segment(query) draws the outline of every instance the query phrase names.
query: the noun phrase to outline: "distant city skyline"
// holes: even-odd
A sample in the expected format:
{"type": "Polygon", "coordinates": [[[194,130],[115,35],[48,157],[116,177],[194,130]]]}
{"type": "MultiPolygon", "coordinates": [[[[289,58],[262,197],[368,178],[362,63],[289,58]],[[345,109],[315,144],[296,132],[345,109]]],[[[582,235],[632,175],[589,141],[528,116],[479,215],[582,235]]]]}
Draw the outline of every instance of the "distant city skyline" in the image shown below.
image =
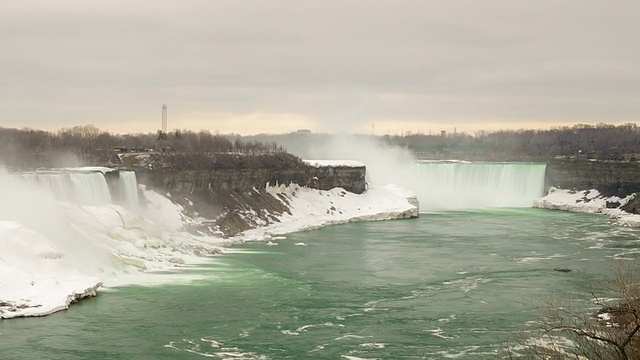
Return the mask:
{"type": "Polygon", "coordinates": [[[321,132],[369,134],[374,123],[376,134],[424,133],[493,131],[501,129],[542,128],[583,124],[640,122],[640,48],[634,45],[640,32],[640,2],[625,0],[613,4],[597,0],[567,1],[455,0],[399,0],[395,2],[354,0],[303,2],[290,0],[256,1],[155,1],[145,0],[100,2],[35,0],[27,2],[7,2],[0,13],[0,78],[0,126],[52,130],[77,125],[91,124],[113,133],[154,132],[162,128],[158,121],[158,104],[171,103],[171,129],[205,130],[239,134],[282,133],[304,129],[321,132]]]}

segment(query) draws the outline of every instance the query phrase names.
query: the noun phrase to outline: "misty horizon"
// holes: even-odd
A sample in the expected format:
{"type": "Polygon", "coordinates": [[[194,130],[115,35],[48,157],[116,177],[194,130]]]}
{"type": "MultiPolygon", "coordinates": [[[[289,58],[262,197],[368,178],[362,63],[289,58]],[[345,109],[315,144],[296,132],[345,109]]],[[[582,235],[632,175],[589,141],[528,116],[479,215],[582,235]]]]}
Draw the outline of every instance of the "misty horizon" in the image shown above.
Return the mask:
{"type": "MultiPolygon", "coordinates": [[[[488,129],[480,128],[474,131],[462,131],[455,126],[451,127],[449,132],[449,127],[443,127],[437,130],[431,130],[423,131],[419,128],[416,132],[411,129],[400,129],[400,133],[383,132],[379,132],[370,127],[368,132],[330,132],[314,131],[311,129],[301,128],[283,132],[238,133],[236,132],[222,133],[216,129],[196,128],[169,128],[165,134],[171,134],[189,131],[195,133],[204,132],[217,135],[234,137],[238,136],[245,137],[275,136],[310,133],[316,135],[343,136],[372,136],[379,137],[390,136],[394,137],[413,136],[434,136],[451,135],[470,136],[474,137],[489,134],[493,134],[501,132],[526,132],[530,131],[539,132],[545,132],[557,130],[576,129],[590,128],[597,129],[601,129],[614,127],[637,126],[636,122],[631,122],[611,123],[603,122],[592,124],[581,122],[566,124],[552,125],[546,128],[510,128],[488,129]]],[[[80,128],[90,128],[99,133],[107,133],[113,135],[142,135],[157,134],[162,131],[161,126],[155,129],[151,129],[147,131],[133,132],[113,132],[90,123],[86,124],[79,124],[52,129],[43,128],[23,127],[6,127],[0,126],[0,129],[16,130],[23,131],[42,131],[53,134],[80,128]]]]}

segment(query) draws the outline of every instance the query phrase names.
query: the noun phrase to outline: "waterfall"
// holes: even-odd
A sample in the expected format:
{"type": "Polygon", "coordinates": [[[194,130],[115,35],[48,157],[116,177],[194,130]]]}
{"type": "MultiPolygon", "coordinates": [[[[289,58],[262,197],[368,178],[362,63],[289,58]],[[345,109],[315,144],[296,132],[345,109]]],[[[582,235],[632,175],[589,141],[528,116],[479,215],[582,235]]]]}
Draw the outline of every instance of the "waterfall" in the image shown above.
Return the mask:
{"type": "Polygon", "coordinates": [[[48,170],[29,173],[22,173],[17,176],[27,184],[34,185],[51,193],[56,199],[80,205],[104,205],[111,204],[115,202],[133,211],[138,209],[138,200],[137,183],[135,173],[131,171],[120,171],[114,184],[108,184],[105,174],[100,171],[86,171],[80,170],[48,170]]]}
{"type": "Polygon", "coordinates": [[[455,162],[420,162],[416,165],[421,186],[418,190],[422,208],[428,210],[469,209],[505,207],[531,207],[534,199],[543,196],[546,164],[518,163],[477,163],[455,162]]]}
{"type": "Polygon", "coordinates": [[[118,181],[120,192],[122,199],[123,205],[131,210],[137,210],[139,202],[138,196],[137,181],[136,177],[135,172],[131,171],[120,171],[118,181]]]}
{"type": "Polygon", "coordinates": [[[76,203],[82,205],[103,205],[111,203],[111,195],[105,178],[103,174],[99,172],[93,172],[91,173],[70,173],[69,177],[73,186],[74,198],[76,203]]]}
{"type": "Polygon", "coordinates": [[[55,198],[60,200],[64,199],[68,199],[72,197],[72,185],[68,174],[39,172],[37,173],[24,173],[19,175],[19,178],[28,184],[37,186],[50,192],[55,196],[55,198]]]}

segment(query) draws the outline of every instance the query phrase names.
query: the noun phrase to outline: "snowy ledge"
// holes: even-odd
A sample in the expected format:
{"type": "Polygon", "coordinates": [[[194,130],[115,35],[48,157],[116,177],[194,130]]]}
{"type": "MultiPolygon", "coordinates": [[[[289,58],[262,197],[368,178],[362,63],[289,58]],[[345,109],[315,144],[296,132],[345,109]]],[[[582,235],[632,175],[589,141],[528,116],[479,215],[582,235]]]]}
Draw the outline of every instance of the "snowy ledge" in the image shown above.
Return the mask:
{"type": "Polygon", "coordinates": [[[376,186],[371,186],[362,194],[351,193],[341,188],[336,188],[327,191],[301,187],[296,184],[268,187],[267,192],[279,199],[289,207],[291,214],[284,213],[279,218],[279,222],[247,231],[234,239],[238,241],[256,241],[268,239],[273,235],[281,235],[294,232],[313,229],[331,225],[357,221],[372,221],[398,219],[415,218],[419,217],[419,206],[416,196],[412,193],[396,185],[376,186]]]}
{"type": "Polygon", "coordinates": [[[576,212],[599,213],[607,215],[621,225],[633,227],[640,227],[640,215],[628,213],[619,208],[634,198],[634,195],[630,195],[624,198],[620,198],[615,196],[609,197],[602,196],[596,189],[578,191],[562,189],[551,187],[548,195],[534,201],[533,207],[538,208],[552,209],[576,212]],[[615,207],[608,207],[607,204],[611,206],[616,205],[615,207]]]}
{"type": "Polygon", "coordinates": [[[73,167],[61,168],[39,169],[35,172],[54,173],[66,172],[79,173],[84,173],[99,172],[103,174],[110,172],[116,171],[118,169],[113,168],[97,166],[89,166],[85,167],[73,167]]]}
{"type": "Polygon", "coordinates": [[[352,160],[303,160],[303,162],[310,166],[315,167],[358,167],[356,168],[366,167],[365,164],[358,161],[352,160]]]}

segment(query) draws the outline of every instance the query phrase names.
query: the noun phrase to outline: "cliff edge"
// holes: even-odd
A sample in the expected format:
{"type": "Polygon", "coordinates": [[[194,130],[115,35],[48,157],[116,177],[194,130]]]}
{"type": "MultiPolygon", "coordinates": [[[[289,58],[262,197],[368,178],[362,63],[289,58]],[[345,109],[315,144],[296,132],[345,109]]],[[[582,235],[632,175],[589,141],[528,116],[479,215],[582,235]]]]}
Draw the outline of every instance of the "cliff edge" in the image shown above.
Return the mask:
{"type": "MultiPolygon", "coordinates": [[[[342,191],[357,195],[363,194],[367,191],[366,166],[360,162],[348,160],[302,160],[286,157],[281,154],[275,159],[262,155],[257,159],[251,156],[236,154],[226,154],[221,157],[201,157],[180,159],[172,158],[152,161],[148,158],[144,158],[143,166],[136,166],[135,161],[131,164],[140,183],[150,189],[167,196],[184,208],[186,213],[195,218],[210,219],[192,227],[194,232],[213,231],[219,236],[234,237],[248,230],[272,225],[280,222],[281,218],[292,215],[290,203],[292,199],[272,190],[284,186],[314,189],[320,191],[342,191]]],[[[418,217],[418,204],[414,194],[407,194],[403,198],[413,206],[395,215],[395,218],[418,217]]],[[[325,210],[331,212],[331,204],[325,210]]]]}

